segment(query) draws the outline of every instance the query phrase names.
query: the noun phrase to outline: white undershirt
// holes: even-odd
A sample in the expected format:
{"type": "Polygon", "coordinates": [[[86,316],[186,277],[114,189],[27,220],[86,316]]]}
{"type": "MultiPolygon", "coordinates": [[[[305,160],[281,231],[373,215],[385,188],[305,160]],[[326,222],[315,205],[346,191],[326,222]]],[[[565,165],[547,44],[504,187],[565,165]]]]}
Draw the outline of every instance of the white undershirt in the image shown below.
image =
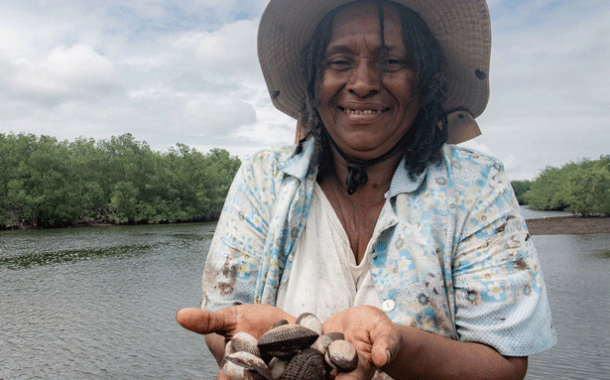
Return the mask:
{"type": "Polygon", "coordinates": [[[379,296],[375,289],[369,269],[368,259],[372,242],[369,243],[361,263],[357,265],[346,233],[331,205],[319,185],[316,182],[307,220],[307,224],[297,247],[288,281],[279,287],[276,306],[297,317],[304,312],[313,313],[322,321],[339,312],[354,306],[365,305],[381,307],[379,296]]]}

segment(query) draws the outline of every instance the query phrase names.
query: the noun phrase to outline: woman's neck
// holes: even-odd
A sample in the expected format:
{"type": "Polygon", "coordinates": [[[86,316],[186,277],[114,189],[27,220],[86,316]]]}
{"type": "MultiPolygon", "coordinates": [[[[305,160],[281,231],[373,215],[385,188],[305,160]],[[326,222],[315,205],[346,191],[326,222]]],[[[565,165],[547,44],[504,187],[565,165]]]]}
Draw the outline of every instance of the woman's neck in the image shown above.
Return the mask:
{"type": "Polygon", "coordinates": [[[332,186],[338,190],[341,189],[341,194],[353,199],[354,201],[359,200],[377,201],[375,203],[385,199],[384,195],[390,188],[392,179],[397,168],[404,154],[401,150],[384,160],[380,162],[365,168],[367,179],[366,183],[357,186],[353,194],[348,194],[348,188],[347,179],[350,174],[350,169],[351,163],[347,162],[335,149],[332,149],[332,154],[334,165],[334,171],[327,179],[335,182],[336,186],[332,186]]]}

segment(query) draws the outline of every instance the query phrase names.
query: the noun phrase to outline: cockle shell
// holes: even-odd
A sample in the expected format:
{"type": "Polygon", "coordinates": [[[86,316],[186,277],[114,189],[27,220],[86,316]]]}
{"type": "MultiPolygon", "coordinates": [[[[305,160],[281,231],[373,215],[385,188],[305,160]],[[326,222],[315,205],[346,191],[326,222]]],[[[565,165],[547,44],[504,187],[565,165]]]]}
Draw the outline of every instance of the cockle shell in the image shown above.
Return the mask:
{"type": "Polygon", "coordinates": [[[236,352],[225,357],[223,361],[222,368],[223,373],[231,380],[263,380],[270,379],[271,375],[268,368],[261,358],[247,352],[236,352]]]}
{"type": "Polygon", "coordinates": [[[345,341],[342,333],[319,334],[322,330],[322,325],[316,317],[309,313],[303,313],[297,320],[297,324],[290,325],[287,321],[283,320],[277,323],[257,341],[254,337],[246,333],[236,333],[226,346],[224,359],[221,367],[223,372],[231,380],[325,380],[330,379],[332,369],[343,372],[351,371],[357,367],[358,357],[356,350],[349,342],[345,341]]]}
{"type": "Polygon", "coordinates": [[[279,326],[288,324],[289,322],[287,320],[283,319],[279,321],[272,325],[272,328],[271,326],[270,330],[274,328],[279,326]]]}
{"type": "Polygon", "coordinates": [[[309,348],[300,352],[292,358],[292,359],[288,364],[280,380],[319,380],[327,378],[328,373],[323,355],[319,351],[309,348]]]}
{"type": "Polygon", "coordinates": [[[334,341],[337,340],[344,340],[345,338],[343,333],[337,332],[331,332],[331,333],[324,334],[328,336],[334,341]]]}
{"type": "Polygon", "coordinates": [[[225,348],[224,355],[225,357],[230,355],[231,354],[236,352],[237,351],[233,348],[232,341],[230,341],[226,343],[225,348]]]}
{"type": "Polygon", "coordinates": [[[325,361],[331,366],[342,372],[349,372],[355,370],[358,364],[358,355],[354,346],[350,343],[344,340],[335,340],[329,345],[325,354],[325,361]]]}
{"type": "Polygon", "coordinates": [[[337,340],[345,338],[343,337],[345,336],[341,333],[332,333],[328,334],[325,334],[320,336],[311,346],[311,348],[316,349],[322,353],[323,354],[325,354],[329,345],[334,341],[337,340]]]}
{"type": "Polygon", "coordinates": [[[311,346],[312,349],[314,349],[318,350],[321,354],[325,354],[328,346],[332,343],[332,342],[331,338],[326,335],[322,335],[318,337],[318,338],[311,346]]]}
{"type": "Polygon", "coordinates": [[[314,314],[310,313],[303,313],[296,319],[296,324],[306,327],[314,331],[320,335],[322,335],[322,324],[318,318],[314,314]]]}
{"type": "Polygon", "coordinates": [[[268,366],[269,369],[271,373],[271,378],[274,380],[279,380],[283,374],[288,364],[289,363],[277,357],[273,357],[268,366]]]}
{"type": "Polygon", "coordinates": [[[300,350],[307,348],[320,336],[315,332],[305,327],[297,325],[282,325],[267,331],[259,340],[258,347],[262,355],[268,355],[283,358],[293,355],[300,350]]]}
{"type": "Polygon", "coordinates": [[[235,334],[231,341],[232,345],[232,349],[235,351],[241,351],[248,352],[258,357],[261,357],[261,355],[257,345],[259,344],[256,338],[249,334],[244,332],[239,333],[235,334]]]}

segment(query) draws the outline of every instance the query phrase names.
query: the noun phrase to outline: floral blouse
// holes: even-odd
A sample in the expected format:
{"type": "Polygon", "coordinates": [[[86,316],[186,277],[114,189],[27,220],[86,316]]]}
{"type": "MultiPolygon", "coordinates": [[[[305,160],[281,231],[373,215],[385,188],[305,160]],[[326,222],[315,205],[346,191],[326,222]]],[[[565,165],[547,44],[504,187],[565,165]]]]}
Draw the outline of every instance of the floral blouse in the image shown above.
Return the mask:
{"type": "MultiPolygon", "coordinates": [[[[535,249],[522,217],[515,195],[499,161],[476,152],[451,145],[444,145],[442,164],[430,166],[414,181],[410,179],[402,162],[396,171],[373,234],[369,260],[371,274],[384,311],[393,322],[415,327],[453,339],[477,342],[491,346],[504,356],[527,356],[547,349],[556,342],[547,295],[535,249]]],[[[245,159],[232,184],[212,241],[203,276],[202,307],[213,310],[239,304],[264,303],[274,305],[280,283],[288,279],[297,242],[305,226],[317,173],[308,171],[314,145],[310,140],[299,155],[293,146],[266,150],[245,159]]]]}

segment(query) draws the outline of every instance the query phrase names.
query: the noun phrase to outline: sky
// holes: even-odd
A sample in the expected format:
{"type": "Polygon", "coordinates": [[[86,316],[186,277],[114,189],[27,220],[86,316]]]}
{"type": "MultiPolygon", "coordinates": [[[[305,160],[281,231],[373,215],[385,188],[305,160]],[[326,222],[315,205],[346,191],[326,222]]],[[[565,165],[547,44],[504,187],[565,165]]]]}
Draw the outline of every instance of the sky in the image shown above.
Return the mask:
{"type": "MultiPolygon", "coordinates": [[[[77,0],[3,0],[0,4],[0,133],[21,133],[53,136],[60,140],[72,141],[79,137],[101,140],[128,133],[157,151],[164,151],[180,142],[205,153],[212,148],[222,148],[241,158],[269,146],[293,143],[296,122],[273,107],[258,64],[256,42],[258,22],[268,0],[117,0],[99,1],[77,0]]],[[[511,180],[534,179],[547,165],[556,167],[585,158],[594,159],[610,154],[610,0],[488,0],[492,22],[491,94],[487,109],[477,120],[484,134],[462,145],[500,158],[511,180]]]]}

